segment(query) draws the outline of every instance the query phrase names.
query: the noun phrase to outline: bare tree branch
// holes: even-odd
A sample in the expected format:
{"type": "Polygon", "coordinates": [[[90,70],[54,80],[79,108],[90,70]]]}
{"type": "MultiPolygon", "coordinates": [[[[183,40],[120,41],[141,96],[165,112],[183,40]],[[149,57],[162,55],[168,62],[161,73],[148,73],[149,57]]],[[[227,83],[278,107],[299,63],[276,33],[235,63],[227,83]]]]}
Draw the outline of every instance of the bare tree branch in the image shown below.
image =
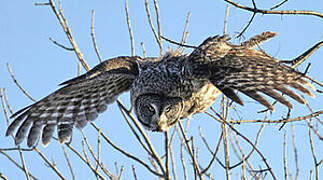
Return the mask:
{"type": "Polygon", "coordinates": [[[96,41],[95,34],[94,30],[95,30],[94,24],[95,22],[95,10],[92,10],[91,23],[91,35],[94,48],[97,56],[99,60],[99,62],[103,62],[102,58],[99,52],[96,41]]]}
{"type": "Polygon", "coordinates": [[[64,180],[66,179],[58,169],[53,165],[41,151],[36,147],[35,146],[34,151],[36,151],[38,153],[41,158],[45,161],[48,166],[49,164],[49,167],[53,169],[56,174],[57,174],[59,178],[64,180]]]}
{"type": "Polygon", "coordinates": [[[28,98],[34,102],[36,102],[36,100],[24,89],[16,79],[10,66],[8,62],[7,65],[8,71],[9,71],[13,81],[14,81],[14,82],[18,87],[28,98]]]}
{"type": "Polygon", "coordinates": [[[278,8],[288,1],[289,0],[283,0],[283,1],[276,5],[270,8],[270,10],[273,10],[278,8]]]}
{"type": "Polygon", "coordinates": [[[283,119],[277,120],[261,120],[263,119],[259,120],[237,120],[239,121],[233,120],[227,122],[231,124],[250,123],[282,123],[298,121],[304,120],[319,116],[322,114],[323,114],[323,111],[319,111],[312,113],[305,116],[301,116],[296,118],[283,119]]]}
{"type": "MultiPolygon", "coordinates": [[[[55,14],[60,23],[60,24],[68,38],[70,42],[73,47],[74,51],[77,56],[79,60],[83,66],[87,71],[90,69],[83,56],[83,55],[79,49],[77,43],[76,43],[74,38],[73,37],[70,29],[68,25],[67,21],[64,16],[60,7],[58,11],[54,2],[52,1],[54,0],[49,0],[49,3],[51,8],[55,14]]],[[[61,1],[59,1],[60,6],[61,5],[61,1]]]]}
{"type": "Polygon", "coordinates": [[[129,12],[128,7],[128,0],[125,1],[125,6],[126,16],[127,22],[129,33],[131,45],[131,55],[134,56],[135,54],[135,49],[134,40],[133,33],[131,25],[129,12]]]}
{"type": "Polygon", "coordinates": [[[230,0],[223,0],[234,6],[240,9],[242,9],[250,12],[264,14],[270,14],[287,15],[303,15],[316,16],[322,18],[323,18],[323,14],[318,12],[312,11],[291,10],[277,11],[268,10],[253,8],[245,6],[230,0]]]}
{"type": "Polygon", "coordinates": [[[149,24],[154,35],[158,45],[159,45],[160,52],[160,56],[162,56],[163,52],[163,50],[161,38],[161,33],[160,26],[159,22],[160,22],[159,18],[159,14],[157,2],[156,4],[155,1],[154,1],[157,17],[158,31],[158,35],[157,32],[153,24],[150,11],[149,8],[148,0],[145,0],[145,6],[148,19],[149,24]]]}

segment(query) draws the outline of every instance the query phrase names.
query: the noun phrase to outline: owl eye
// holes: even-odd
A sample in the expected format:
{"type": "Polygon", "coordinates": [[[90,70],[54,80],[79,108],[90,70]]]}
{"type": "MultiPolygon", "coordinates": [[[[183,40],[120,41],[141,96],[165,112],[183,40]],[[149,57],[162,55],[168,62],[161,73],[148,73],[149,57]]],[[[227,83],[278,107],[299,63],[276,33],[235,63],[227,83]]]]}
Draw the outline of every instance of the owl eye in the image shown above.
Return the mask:
{"type": "Polygon", "coordinates": [[[165,109],[165,112],[169,112],[171,109],[170,105],[169,107],[168,105],[165,109]]]}
{"type": "Polygon", "coordinates": [[[148,110],[152,113],[156,112],[155,111],[154,107],[152,105],[148,105],[148,110]]]}

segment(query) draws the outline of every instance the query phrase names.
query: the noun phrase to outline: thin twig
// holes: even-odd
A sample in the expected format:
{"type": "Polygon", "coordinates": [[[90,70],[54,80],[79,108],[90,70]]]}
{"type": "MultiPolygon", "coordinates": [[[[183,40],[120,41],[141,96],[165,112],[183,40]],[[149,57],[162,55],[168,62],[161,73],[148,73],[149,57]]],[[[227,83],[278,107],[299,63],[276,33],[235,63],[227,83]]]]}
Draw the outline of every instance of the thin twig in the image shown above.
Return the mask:
{"type": "Polygon", "coordinates": [[[218,141],[216,148],[213,154],[213,156],[211,160],[205,169],[204,170],[203,169],[201,173],[203,174],[207,172],[210,168],[214,162],[216,158],[216,156],[220,148],[221,142],[223,137],[223,133],[222,131],[218,141]]]}
{"type": "Polygon", "coordinates": [[[233,124],[250,123],[269,123],[267,124],[276,123],[282,123],[291,122],[300,121],[308,119],[319,116],[322,114],[323,114],[323,109],[322,111],[318,111],[307,115],[306,116],[302,116],[294,118],[287,119],[271,120],[265,120],[261,119],[257,120],[234,120],[228,121],[228,123],[233,124]]]}
{"type": "Polygon", "coordinates": [[[175,137],[177,131],[177,127],[178,129],[177,122],[174,126],[172,134],[169,141],[169,145],[167,146],[171,147],[171,145],[175,137]]]}
{"type": "MultiPolygon", "coordinates": [[[[188,37],[188,31],[187,33],[189,23],[191,16],[191,12],[189,12],[188,11],[187,16],[185,23],[184,29],[182,35],[182,36],[180,44],[185,44],[188,37]]],[[[184,50],[184,47],[180,45],[177,47],[177,48],[180,54],[182,54],[184,50]]]]}
{"type": "MultiPolygon", "coordinates": [[[[246,162],[245,159],[245,155],[242,150],[239,144],[239,142],[237,137],[234,132],[233,134],[231,129],[229,129],[229,135],[231,146],[233,150],[233,151],[238,158],[239,158],[240,162],[239,164],[241,164],[241,170],[244,171],[245,167],[244,167],[246,162]],[[238,151],[239,148],[241,154],[241,158],[239,153],[238,151]],[[238,149],[235,147],[238,146],[238,149]]],[[[236,167],[231,166],[230,169],[234,169],[236,167]]]]}
{"type": "MultiPolygon", "coordinates": [[[[313,127],[312,123],[312,119],[307,119],[306,121],[309,128],[311,128],[315,134],[316,134],[321,141],[323,141],[323,137],[318,131],[318,130],[313,127]]],[[[312,108],[308,102],[306,102],[306,105],[309,110],[313,113],[314,112],[312,108]]],[[[322,123],[318,117],[312,117],[314,118],[319,122],[322,124],[322,123]]]]}
{"type": "Polygon", "coordinates": [[[234,6],[237,8],[245,10],[250,12],[264,14],[269,14],[286,15],[305,15],[316,16],[320,18],[323,18],[323,14],[318,12],[312,11],[304,11],[290,10],[276,11],[260,9],[257,9],[245,6],[238,3],[234,2],[230,0],[223,0],[234,6]]]}
{"type": "MultiPolygon", "coordinates": [[[[23,165],[22,167],[18,162],[17,162],[10,156],[6,153],[0,150],[1,155],[2,154],[11,162],[17,167],[23,171],[24,171],[23,165]]],[[[37,178],[29,172],[28,171],[28,175],[32,178],[36,180],[37,179],[39,178],[37,178]]]]}
{"type": "Polygon", "coordinates": [[[34,3],[35,6],[49,6],[51,4],[49,3],[34,3]]]}
{"type": "Polygon", "coordinates": [[[25,151],[33,151],[33,149],[29,148],[21,148],[16,147],[12,148],[0,148],[0,151],[20,151],[18,150],[25,151]]]}
{"type": "MultiPolygon", "coordinates": [[[[136,161],[141,164],[149,170],[149,171],[158,176],[163,177],[163,175],[158,173],[151,169],[149,165],[144,162],[137,157],[125,151],[113,143],[105,134],[101,132],[102,137],[115,149],[120,152],[124,155],[136,161]]],[[[99,127],[92,122],[91,123],[92,127],[94,127],[97,131],[101,131],[99,127]]]]}
{"type": "Polygon", "coordinates": [[[319,133],[317,129],[314,128],[311,121],[310,120],[306,120],[307,123],[309,128],[311,128],[313,131],[318,137],[322,142],[323,140],[323,136],[319,133]]]}
{"type": "MultiPolygon", "coordinates": [[[[20,147],[19,145],[17,148],[18,150],[22,165],[22,168],[26,176],[26,179],[30,179],[28,170],[24,159],[23,152],[20,147]]],[[[9,115],[7,109],[5,105],[5,102],[2,88],[0,88],[0,98],[2,103],[2,107],[7,121],[8,126],[10,122],[10,120],[9,115]]],[[[11,133],[11,137],[14,139],[15,139],[13,135],[11,133]]]]}
{"type": "Polygon", "coordinates": [[[0,172],[0,178],[3,180],[8,180],[7,177],[0,172]]]}
{"type": "Polygon", "coordinates": [[[89,143],[85,133],[84,133],[83,129],[79,130],[81,131],[83,138],[84,142],[86,143],[87,147],[90,152],[92,156],[98,164],[99,162],[98,163],[97,158],[92,148],[89,143]]]}
{"type": "Polygon", "coordinates": [[[135,55],[135,51],[134,38],[132,29],[130,19],[128,7],[128,0],[126,0],[125,3],[126,18],[128,27],[129,34],[130,38],[131,46],[131,55],[133,56],[135,55]]]}
{"type": "Polygon", "coordinates": [[[14,113],[9,103],[7,92],[7,89],[5,88],[3,88],[4,96],[6,105],[10,113],[13,114],[14,113]]]}
{"type": "MultiPolygon", "coordinates": [[[[248,23],[243,29],[236,37],[236,38],[240,38],[247,29],[248,29],[255,17],[256,13],[254,12],[248,23]]],[[[252,0],[254,10],[255,9],[257,9],[256,5],[254,0],[252,0]]]]}
{"type": "Polygon", "coordinates": [[[187,174],[187,170],[186,163],[184,157],[184,147],[185,139],[179,135],[181,134],[179,133],[177,133],[180,138],[181,142],[180,145],[180,149],[181,153],[180,154],[182,167],[183,169],[184,179],[187,180],[188,176],[187,174]]]}
{"type": "Polygon", "coordinates": [[[185,47],[190,48],[197,49],[198,47],[197,46],[182,44],[180,43],[169,39],[163,36],[161,38],[173,44],[174,44],[185,47]]]}
{"type": "MultiPolygon", "coordinates": [[[[95,154],[87,139],[87,138],[83,130],[81,128],[81,132],[83,136],[84,140],[85,144],[86,143],[88,150],[89,150],[92,157],[95,161],[96,162],[96,166],[95,170],[93,167],[93,169],[91,168],[94,174],[98,177],[99,177],[99,173],[98,170],[97,165],[101,163],[98,161],[98,159],[95,154]]],[[[85,152],[85,149],[84,150],[85,152]]]]}
{"type": "Polygon", "coordinates": [[[172,171],[174,179],[175,180],[177,180],[176,167],[175,158],[174,153],[171,146],[170,147],[169,151],[171,156],[172,171]]]}
{"type": "Polygon", "coordinates": [[[116,162],[114,162],[114,165],[117,176],[119,174],[119,170],[118,163],[116,162]]]}
{"type": "Polygon", "coordinates": [[[254,145],[251,141],[237,130],[230,124],[228,122],[224,121],[223,117],[221,117],[221,115],[214,111],[214,113],[220,118],[216,118],[216,117],[212,115],[210,116],[214,118],[215,119],[217,119],[217,121],[221,121],[223,124],[223,122],[227,124],[237,135],[243,138],[246,142],[252,146],[261,157],[267,167],[267,169],[265,170],[269,171],[273,179],[275,180],[277,179],[272,170],[272,169],[268,163],[266,159],[259,149],[256,147],[254,145]]]}
{"type": "Polygon", "coordinates": [[[122,176],[124,170],[124,166],[122,165],[120,168],[119,174],[117,180],[120,180],[122,176]]]}
{"type": "MultiPolygon", "coordinates": [[[[313,82],[322,87],[323,87],[323,83],[320,82],[315,79],[310,77],[306,75],[304,77],[313,82]]],[[[319,92],[319,91],[318,90],[318,92],[319,92]]]]}
{"type": "Polygon", "coordinates": [[[247,29],[248,29],[255,17],[256,13],[253,13],[253,14],[248,23],[244,28],[236,37],[236,38],[240,38],[247,29]]]}
{"type": "Polygon", "coordinates": [[[289,180],[287,179],[288,177],[287,159],[287,136],[285,131],[284,136],[283,151],[283,160],[284,174],[285,180],[289,180]]]}
{"type": "Polygon", "coordinates": [[[204,178],[203,177],[201,173],[199,165],[193,153],[191,148],[190,147],[188,143],[189,141],[187,137],[182,124],[180,120],[178,123],[182,134],[186,145],[187,151],[188,149],[189,154],[191,157],[193,164],[194,169],[196,170],[198,174],[197,175],[199,176],[200,180],[204,178]]]}
{"type": "Polygon", "coordinates": [[[296,169],[295,180],[298,180],[299,174],[300,168],[299,170],[298,154],[297,150],[296,137],[296,133],[294,124],[292,122],[291,126],[292,132],[292,137],[293,145],[294,153],[295,163],[296,169]]]}
{"type": "MultiPolygon", "coordinates": [[[[73,47],[75,53],[79,60],[82,64],[84,68],[88,71],[90,69],[83,56],[83,55],[79,49],[77,44],[75,41],[74,37],[73,37],[70,29],[68,25],[67,21],[64,16],[62,12],[61,6],[58,11],[53,0],[49,0],[49,3],[51,8],[55,14],[60,23],[60,24],[68,38],[70,42],[73,47]]],[[[61,0],[59,2],[60,6],[61,4],[61,0]]]]}
{"type": "Polygon", "coordinates": [[[23,154],[23,153],[20,149],[20,146],[18,146],[18,148],[19,150],[18,150],[22,165],[26,178],[27,179],[29,180],[30,179],[29,174],[25,161],[23,154]]]}
{"type": "Polygon", "coordinates": [[[303,53],[299,56],[295,58],[292,60],[281,60],[280,63],[284,63],[293,65],[291,67],[291,68],[295,68],[299,66],[301,64],[316,51],[321,47],[323,46],[323,41],[321,41],[317,43],[303,53]]]}
{"type": "Polygon", "coordinates": [[[53,165],[41,151],[36,147],[34,147],[34,151],[38,153],[42,159],[46,162],[47,165],[50,165],[48,166],[54,170],[54,171],[60,178],[61,179],[65,180],[66,179],[57,168],[53,165]]]}
{"type": "MultiPolygon", "coordinates": [[[[72,144],[65,143],[66,146],[75,154],[95,173],[96,172],[94,167],[89,163],[88,158],[86,152],[85,153],[84,152],[85,156],[82,156],[82,154],[72,146],[70,145],[72,144]]],[[[101,168],[111,180],[116,177],[105,168],[104,167],[102,163],[100,166],[101,168]]],[[[102,179],[107,179],[102,176],[102,175],[98,173],[98,176],[102,179]]],[[[85,150],[84,142],[82,140],[83,150],[85,150]]],[[[58,139],[53,137],[57,142],[58,140],[58,139]]]]}
{"type": "Polygon", "coordinates": [[[50,38],[48,39],[56,45],[66,50],[70,51],[74,51],[74,48],[70,48],[63,45],[59,43],[51,37],[48,37],[50,38]]]}
{"type": "MultiPolygon", "coordinates": [[[[149,24],[152,31],[154,35],[158,45],[159,45],[160,52],[160,56],[162,56],[163,50],[161,38],[162,37],[158,35],[155,28],[154,27],[152,20],[151,15],[149,8],[148,0],[145,0],[145,6],[148,19],[149,24]]],[[[157,20],[159,17],[158,15],[157,20]]],[[[159,21],[158,19],[157,21],[159,21]]],[[[156,12],[157,14],[157,11],[156,12]]]]}
{"type": "MultiPolygon", "coordinates": [[[[202,129],[203,128],[199,127],[199,134],[204,144],[210,153],[213,155],[213,151],[207,141],[205,137],[204,136],[203,131],[202,133],[202,129]]],[[[221,133],[222,135],[222,132],[221,133]]]]}
{"type": "Polygon", "coordinates": [[[133,122],[138,130],[143,137],[151,152],[152,156],[157,162],[158,165],[161,169],[163,173],[164,175],[165,173],[165,168],[162,162],[154,148],[154,147],[149,138],[142,128],[141,127],[139,123],[136,119],[124,106],[121,101],[117,100],[118,106],[121,107],[121,108],[133,122]]]}
{"type": "Polygon", "coordinates": [[[101,157],[101,137],[100,139],[101,135],[101,131],[98,131],[97,146],[97,160],[96,171],[100,165],[101,157]]]}
{"type": "Polygon", "coordinates": [[[100,63],[103,62],[102,58],[100,54],[96,43],[95,32],[94,33],[95,27],[95,11],[93,8],[91,18],[91,35],[93,44],[95,51],[100,63]]]}
{"type": "Polygon", "coordinates": [[[148,149],[147,145],[143,142],[139,135],[134,128],[132,124],[131,124],[129,119],[127,115],[127,111],[126,111],[120,107],[119,108],[119,109],[121,112],[127,123],[131,130],[133,134],[141,145],[145,150],[148,154],[152,156],[152,153],[150,149],[148,149]]]}
{"type": "MultiPolygon", "coordinates": [[[[239,142],[237,138],[236,134],[234,134],[235,139],[235,143],[236,143],[243,157],[240,162],[235,164],[230,167],[230,169],[232,169],[244,163],[245,162],[247,162],[249,167],[252,168],[248,160],[251,156],[255,150],[254,148],[247,154],[249,155],[245,155],[245,153],[243,152],[239,142]]],[[[259,140],[261,136],[260,136],[263,130],[264,130],[265,124],[264,125],[263,123],[258,131],[255,142],[254,141],[254,146],[257,147],[259,140]]],[[[267,116],[266,117],[267,119],[267,116]]]]}
{"type": "Polygon", "coordinates": [[[16,79],[10,66],[8,62],[7,65],[7,67],[10,74],[12,78],[12,79],[14,82],[18,87],[28,98],[34,102],[36,102],[36,100],[24,89],[16,79]]]}
{"type": "Polygon", "coordinates": [[[156,14],[157,27],[158,31],[158,43],[159,43],[161,48],[160,51],[160,57],[163,53],[163,51],[161,38],[162,34],[160,21],[160,17],[159,8],[158,4],[156,0],[153,0],[156,14]]]}
{"type": "Polygon", "coordinates": [[[160,173],[160,171],[156,163],[156,161],[151,155],[149,156],[148,157],[148,158],[151,164],[155,169],[157,173],[160,173]]]}
{"type": "Polygon", "coordinates": [[[169,136],[167,130],[164,134],[165,140],[164,149],[165,147],[165,154],[166,158],[165,163],[166,171],[165,175],[165,179],[169,180],[170,179],[169,172],[169,136]]]}
{"type": "MultiPolygon", "coordinates": [[[[227,128],[225,123],[222,123],[222,129],[223,137],[222,139],[224,147],[225,165],[226,175],[226,179],[229,180],[231,179],[230,167],[229,154],[229,148],[228,139],[227,128]]],[[[225,103],[226,98],[227,97],[223,96],[221,105],[222,113],[223,121],[227,121],[228,109],[228,103],[225,103]]],[[[226,102],[228,102],[227,100],[226,102]]]]}
{"type": "Polygon", "coordinates": [[[312,156],[314,163],[314,167],[316,180],[319,180],[319,171],[318,169],[319,163],[318,163],[316,155],[313,141],[312,130],[313,129],[309,128],[309,138],[310,146],[312,154],[312,156]]]}
{"type": "Polygon", "coordinates": [[[273,10],[278,8],[288,1],[289,0],[283,0],[283,1],[276,5],[270,8],[270,10],[273,10]]]}
{"type": "Polygon", "coordinates": [[[4,89],[0,88],[0,97],[2,104],[2,108],[4,112],[6,118],[7,126],[9,126],[10,122],[10,118],[8,117],[10,117],[7,110],[5,103],[3,92],[3,90],[4,89]]]}
{"type": "Polygon", "coordinates": [[[91,166],[90,161],[86,151],[85,144],[84,140],[81,141],[82,145],[83,153],[86,160],[86,162],[90,168],[90,165],[92,168],[92,164],[91,166]]]}
{"type": "Polygon", "coordinates": [[[132,169],[133,175],[135,180],[138,180],[137,177],[135,169],[135,167],[136,166],[132,165],[132,169]]]}
{"type": "Polygon", "coordinates": [[[229,5],[227,5],[226,8],[225,15],[224,26],[223,35],[226,35],[227,33],[228,18],[229,14],[229,5]]]}
{"type": "Polygon", "coordinates": [[[142,48],[143,54],[144,59],[146,56],[146,52],[145,47],[143,42],[140,43],[142,48]]]}
{"type": "MultiPolygon", "coordinates": [[[[197,154],[195,150],[194,141],[194,136],[192,136],[190,137],[191,147],[192,153],[194,157],[196,160],[197,163],[198,161],[197,154]]],[[[198,170],[196,169],[194,165],[193,164],[194,172],[194,176],[196,180],[198,176],[197,173],[198,175],[198,170]]]]}
{"type": "Polygon", "coordinates": [[[68,166],[72,176],[72,179],[75,180],[76,179],[74,171],[72,167],[72,164],[69,157],[67,152],[65,148],[66,147],[62,145],[61,147],[62,147],[65,158],[68,164],[68,166]]]}

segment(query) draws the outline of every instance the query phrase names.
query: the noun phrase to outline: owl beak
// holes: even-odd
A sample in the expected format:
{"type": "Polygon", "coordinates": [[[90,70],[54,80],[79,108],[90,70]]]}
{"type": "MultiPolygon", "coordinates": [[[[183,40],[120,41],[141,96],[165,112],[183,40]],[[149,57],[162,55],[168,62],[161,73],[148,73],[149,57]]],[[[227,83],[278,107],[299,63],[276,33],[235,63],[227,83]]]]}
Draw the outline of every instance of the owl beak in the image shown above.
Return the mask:
{"type": "Polygon", "coordinates": [[[163,113],[159,118],[159,120],[157,124],[159,125],[157,126],[159,131],[165,132],[168,131],[169,127],[169,125],[167,123],[167,118],[163,113]]]}

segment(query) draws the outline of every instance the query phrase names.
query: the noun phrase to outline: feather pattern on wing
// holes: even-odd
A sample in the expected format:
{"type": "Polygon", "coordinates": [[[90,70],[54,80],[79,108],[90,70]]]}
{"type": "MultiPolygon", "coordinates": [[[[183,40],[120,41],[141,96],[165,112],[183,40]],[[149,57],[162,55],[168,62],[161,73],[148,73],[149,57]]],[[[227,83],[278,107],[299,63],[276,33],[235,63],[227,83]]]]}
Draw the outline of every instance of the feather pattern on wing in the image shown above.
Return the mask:
{"type": "Polygon", "coordinates": [[[27,145],[30,147],[34,145],[41,136],[44,145],[48,144],[53,134],[55,126],[57,126],[58,139],[62,143],[68,141],[72,134],[73,127],[82,128],[89,122],[97,118],[99,113],[103,112],[107,109],[107,105],[115,101],[118,95],[130,89],[133,81],[138,76],[138,66],[136,62],[140,57],[118,57],[106,61],[100,64],[85,74],[65,82],[60,85],[66,85],[53,93],[32,105],[19,111],[12,116],[14,120],[7,129],[6,136],[10,135],[15,129],[19,126],[15,136],[15,143],[19,145],[28,134],[27,145]]]}
{"type": "Polygon", "coordinates": [[[291,87],[308,95],[314,97],[313,93],[306,88],[305,86],[311,87],[304,77],[303,74],[290,67],[282,64],[276,59],[267,54],[261,50],[252,49],[255,45],[267,40],[275,35],[275,33],[265,32],[250,39],[240,45],[233,45],[227,42],[228,38],[224,36],[219,36],[211,37],[206,40],[194,51],[190,55],[186,63],[186,74],[199,79],[208,79],[220,90],[228,97],[239,104],[243,105],[242,101],[234,91],[237,90],[254,99],[271,110],[273,110],[272,106],[260,93],[267,95],[285,105],[289,108],[293,108],[292,104],[282,95],[286,94],[300,103],[304,104],[305,100],[300,96],[288,87],[291,87]]]}

